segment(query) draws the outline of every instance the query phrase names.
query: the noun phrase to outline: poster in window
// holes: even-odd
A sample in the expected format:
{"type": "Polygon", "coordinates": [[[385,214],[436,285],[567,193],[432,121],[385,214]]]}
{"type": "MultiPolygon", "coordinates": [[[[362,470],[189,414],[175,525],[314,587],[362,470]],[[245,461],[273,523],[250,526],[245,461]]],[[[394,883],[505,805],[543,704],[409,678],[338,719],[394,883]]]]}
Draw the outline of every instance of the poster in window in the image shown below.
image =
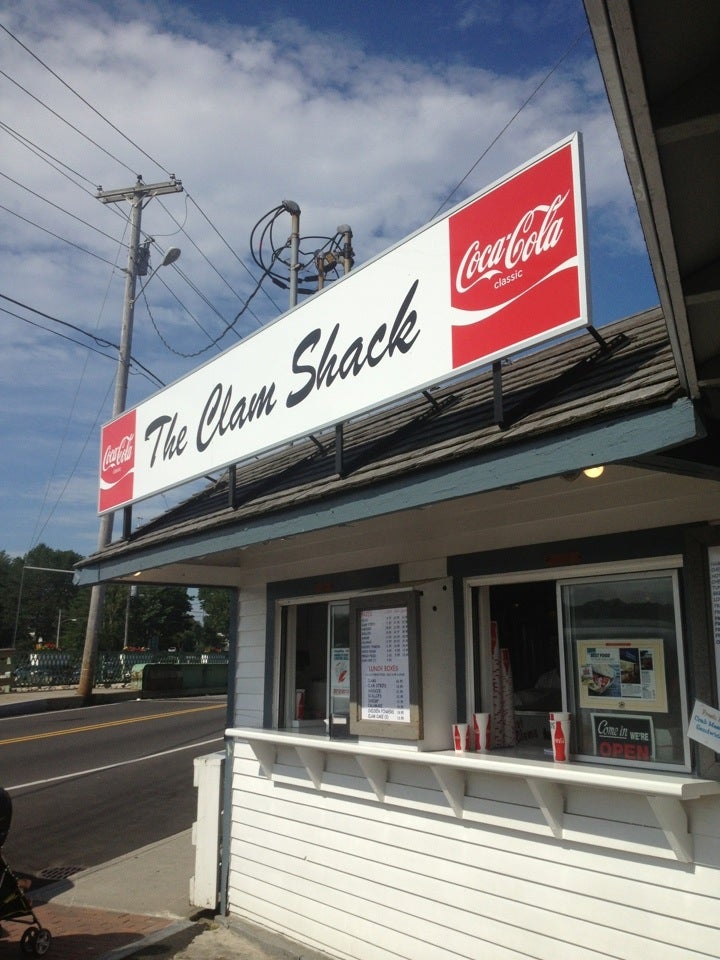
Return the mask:
{"type": "Polygon", "coordinates": [[[592,709],[667,712],[667,698],[663,642],[661,639],[604,640],[578,641],[577,648],[579,707],[592,709]]]}
{"type": "Polygon", "coordinates": [[[404,593],[384,596],[365,597],[352,600],[350,624],[351,660],[356,669],[351,669],[351,732],[411,738],[420,736],[419,697],[418,693],[419,655],[418,601],[415,593],[404,593]]]}
{"type": "Polygon", "coordinates": [[[336,714],[348,714],[350,695],[349,647],[333,645],[331,653],[331,713],[336,714]]]}

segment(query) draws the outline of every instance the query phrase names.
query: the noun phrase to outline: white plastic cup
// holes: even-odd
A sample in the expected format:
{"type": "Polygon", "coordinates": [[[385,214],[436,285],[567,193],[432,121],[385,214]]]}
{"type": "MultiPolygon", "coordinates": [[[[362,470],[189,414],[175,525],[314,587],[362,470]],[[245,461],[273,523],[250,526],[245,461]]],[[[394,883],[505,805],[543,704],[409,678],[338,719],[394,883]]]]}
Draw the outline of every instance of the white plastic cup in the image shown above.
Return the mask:
{"type": "Polygon", "coordinates": [[[466,723],[454,723],[452,726],[452,732],[453,744],[455,752],[460,753],[468,752],[468,741],[469,725],[466,723]]]}
{"type": "Polygon", "coordinates": [[[551,738],[553,753],[553,759],[557,762],[568,762],[570,750],[570,714],[567,712],[551,712],[549,715],[551,738]]]}
{"type": "Polygon", "coordinates": [[[488,752],[491,748],[492,739],[491,732],[491,714],[487,712],[477,712],[473,714],[473,724],[475,747],[476,752],[488,752]]]}

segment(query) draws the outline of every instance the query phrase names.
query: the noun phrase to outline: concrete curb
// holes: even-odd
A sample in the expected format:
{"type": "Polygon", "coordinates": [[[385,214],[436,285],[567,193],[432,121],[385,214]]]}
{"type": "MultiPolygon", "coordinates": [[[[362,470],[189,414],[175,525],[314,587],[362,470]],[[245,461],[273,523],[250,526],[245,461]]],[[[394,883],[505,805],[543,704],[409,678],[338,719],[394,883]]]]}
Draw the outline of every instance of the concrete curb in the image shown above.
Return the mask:
{"type": "MultiPolygon", "coordinates": [[[[115,949],[101,956],[97,960],[123,960],[128,957],[144,953],[150,948],[157,944],[162,943],[176,937],[180,934],[197,926],[193,921],[187,920],[177,922],[164,929],[158,931],[145,937],[136,943],[115,949]]],[[[190,938],[182,938],[182,942],[178,944],[178,949],[182,949],[203,931],[198,927],[190,938]]]]}
{"type": "Polygon", "coordinates": [[[66,709],[73,709],[88,705],[92,706],[107,703],[114,703],[138,699],[138,691],[123,690],[106,693],[94,693],[89,705],[80,696],[71,694],[52,696],[40,694],[36,696],[32,694],[27,695],[17,694],[0,695],[0,717],[14,717],[66,709]],[[13,699],[17,697],[28,697],[25,699],[13,699]],[[14,698],[8,701],[5,697],[14,698]]]}

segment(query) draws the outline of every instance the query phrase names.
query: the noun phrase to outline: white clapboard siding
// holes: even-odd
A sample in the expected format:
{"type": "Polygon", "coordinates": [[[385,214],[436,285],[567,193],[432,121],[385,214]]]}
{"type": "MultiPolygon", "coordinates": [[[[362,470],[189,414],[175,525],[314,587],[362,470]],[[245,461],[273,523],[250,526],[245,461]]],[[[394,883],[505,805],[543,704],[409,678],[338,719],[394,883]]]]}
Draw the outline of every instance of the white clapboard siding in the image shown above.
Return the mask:
{"type": "MultiPolygon", "coordinates": [[[[410,801],[413,787],[419,796],[412,806],[378,802],[346,763],[327,764],[333,792],[314,789],[304,769],[296,767],[295,787],[266,779],[249,747],[238,741],[234,763],[229,893],[229,911],[334,955],[355,960],[437,960],[449,958],[527,960],[698,960],[717,957],[720,940],[720,843],[720,812],[705,801],[702,812],[703,834],[695,843],[708,843],[712,853],[693,867],[648,856],[632,856],[572,842],[457,819],[449,813],[442,793],[415,768],[393,761],[393,776],[404,782],[387,784],[410,801]]],[[[610,809],[595,810],[592,802],[575,797],[572,834],[582,838],[582,820],[597,824],[600,811],[610,825],[625,822],[625,796],[615,794],[610,809]]],[[[515,792],[503,815],[501,797],[476,801],[491,805],[506,822],[523,814],[522,795],[515,792]]],[[[643,820],[645,811],[634,799],[627,805],[628,816],[643,820]]]]}
{"type": "Polygon", "coordinates": [[[265,632],[266,622],[266,592],[263,586],[255,588],[243,588],[240,593],[238,620],[237,655],[237,665],[235,680],[235,696],[234,723],[246,727],[261,727],[263,720],[263,696],[266,642],[265,632]]]}
{"type": "MultiPolygon", "coordinates": [[[[579,893],[571,883],[559,899],[557,887],[549,883],[538,889],[536,876],[529,880],[527,865],[515,864],[514,876],[491,868],[482,850],[458,859],[437,858],[436,847],[423,840],[422,849],[408,848],[407,843],[391,852],[388,844],[372,832],[372,826],[365,824],[363,835],[347,834],[347,818],[324,811],[321,815],[308,806],[299,820],[283,804],[293,803],[292,799],[281,801],[271,810],[258,797],[253,804],[248,797],[241,824],[237,824],[236,841],[249,861],[262,863],[262,849],[269,848],[301,861],[307,856],[306,829],[314,829],[312,862],[332,869],[334,858],[344,854],[351,874],[362,876],[373,885],[372,898],[399,906],[399,891],[408,891],[416,898],[407,905],[407,914],[420,909],[423,916],[439,907],[448,917],[459,903],[468,910],[468,916],[481,914],[485,903],[486,919],[493,920],[510,910],[504,921],[509,926],[521,920],[521,926],[530,925],[535,933],[554,931],[567,915],[580,916],[589,909],[613,915],[615,931],[634,931],[637,923],[636,907],[618,899],[618,892],[610,877],[606,890],[591,894],[579,893]],[[451,901],[443,902],[443,892],[449,893],[451,901]]],[[[674,949],[683,948],[692,938],[699,940],[696,919],[685,918],[679,923],[659,915],[653,925],[653,939],[664,940],[675,938],[674,949]]],[[[717,931],[708,927],[705,947],[713,950],[717,931]]],[[[377,823],[375,832],[383,834],[383,824],[377,823]]],[[[676,911],[678,895],[673,895],[676,911]]],[[[455,926],[463,921],[453,918],[455,926]]],[[[468,921],[477,924],[477,916],[468,921]]],[[[447,851],[457,855],[457,848],[447,851]]],[[[665,906],[674,907],[671,900],[665,906]]]]}
{"type": "MultiPolygon", "coordinates": [[[[474,866],[482,862],[487,870],[488,857],[492,856],[493,870],[515,879],[525,879],[527,875],[526,857],[531,856],[537,863],[534,871],[543,871],[546,864],[553,865],[558,858],[552,842],[530,849],[524,838],[512,833],[493,833],[486,831],[462,831],[459,841],[456,824],[427,820],[413,820],[409,832],[406,827],[407,819],[403,814],[397,815],[390,809],[386,810],[381,820],[372,805],[355,806],[352,820],[348,820],[344,804],[336,814],[330,798],[325,798],[321,817],[331,824],[331,829],[349,836],[383,835],[388,846],[395,845],[398,857],[403,851],[413,851],[425,854],[439,842],[443,845],[450,863],[474,866]]],[[[302,795],[291,796],[287,791],[276,791],[268,795],[261,782],[258,790],[253,790],[251,781],[238,778],[237,782],[246,788],[242,795],[242,812],[251,809],[269,810],[272,803],[273,815],[288,819],[291,826],[295,821],[310,824],[318,821],[317,801],[310,796],[305,803],[302,795]],[[294,804],[294,810],[284,810],[284,803],[294,804]]],[[[606,898],[610,902],[634,889],[632,884],[625,885],[625,878],[611,872],[618,862],[614,857],[605,862],[599,857],[598,870],[605,871],[612,884],[606,898]]],[[[586,857],[575,857],[581,866],[574,866],[572,854],[564,868],[564,876],[569,877],[567,887],[576,891],[587,880],[586,857]]],[[[664,903],[662,889],[657,896],[659,910],[664,913],[671,912],[672,904],[677,898],[676,882],[682,883],[683,870],[678,879],[671,873],[664,903]]],[[[592,895],[597,895],[598,877],[602,885],[603,875],[602,871],[592,881],[592,895]]]]}
{"type": "MultiPolygon", "coordinates": [[[[611,876],[613,884],[621,887],[624,880],[667,889],[674,899],[677,893],[693,892],[708,887],[717,875],[713,871],[720,867],[720,853],[712,859],[700,858],[702,862],[709,865],[709,883],[696,884],[695,875],[701,874],[704,868],[696,864],[694,869],[670,861],[666,870],[658,871],[656,862],[649,858],[622,856],[599,849],[593,852],[593,868],[600,874],[611,876]]],[[[481,848],[489,846],[494,854],[504,850],[510,855],[532,856],[540,862],[555,863],[557,859],[557,844],[551,842],[533,847],[531,855],[523,833],[508,830],[500,832],[475,831],[462,833],[462,846],[455,848],[451,859],[462,859],[464,851],[468,850],[473,858],[488,856],[483,849],[473,850],[473,845],[481,848]]],[[[257,793],[263,797],[284,797],[284,794],[268,792],[263,776],[258,777],[259,766],[253,754],[239,752],[235,763],[236,787],[246,792],[246,799],[257,793]]],[[[423,820],[413,821],[411,834],[403,838],[403,844],[411,843],[416,835],[420,837],[420,849],[424,849],[437,837],[450,846],[457,835],[456,825],[443,818],[437,821],[423,820]]],[[[566,869],[577,867],[581,872],[574,877],[569,887],[576,890],[579,880],[587,873],[588,857],[586,852],[572,844],[566,847],[563,853],[566,869]]],[[[351,833],[361,832],[365,823],[369,830],[378,820],[378,813],[372,804],[355,806],[351,833]]],[[[396,818],[392,808],[388,807],[382,816],[393,830],[406,822],[402,814],[396,818]]],[[[287,802],[306,803],[314,813],[317,808],[317,798],[287,795],[287,802]]],[[[715,837],[700,837],[701,842],[711,841],[717,851],[718,844],[715,837]]],[[[332,798],[324,796],[323,809],[330,810],[332,798]]],[[[615,803],[617,815],[622,817],[622,812],[615,803]]],[[[661,905],[660,912],[664,913],[668,910],[661,905]]],[[[345,815],[345,805],[341,809],[345,815]]]]}

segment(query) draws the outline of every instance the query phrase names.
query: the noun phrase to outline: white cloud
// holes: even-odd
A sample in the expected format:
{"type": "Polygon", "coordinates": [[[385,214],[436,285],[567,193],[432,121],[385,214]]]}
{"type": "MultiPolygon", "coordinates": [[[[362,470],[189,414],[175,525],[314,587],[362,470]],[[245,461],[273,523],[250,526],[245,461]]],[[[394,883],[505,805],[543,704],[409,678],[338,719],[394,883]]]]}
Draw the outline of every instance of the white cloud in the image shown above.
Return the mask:
{"type": "MultiPolygon", "coordinates": [[[[352,225],[357,258],[363,261],[424,224],[541,81],[545,71],[494,74],[454,55],[442,64],[439,50],[432,64],[373,55],[357,43],[307,29],[296,21],[278,21],[265,32],[227,23],[203,23],[184,7],[153,4],[60,3],[55,0],[13,0],[0,5],[0,21],[161,167],[151,161],[84,105],[5,34],[0,35],[1,68],[107,152],[103,152],[2,77],[5,121],[82,176],[82,191],[0,129],[0,170],[113,238],[109,239],[10,182],[2,179],[3,205],[114,263],[126,229],[117,212],[94,199],[94,185],[108,189],[132,185],[138,172],[150,183],[176,174],[228,244],[249,265],[248,238],[254,222],[283,199],[293,199],[302,206],[302,233],[328,235],[342,222],[352,225]]],[[[547,82],[453,198],[453,204],[577,128],[585,132],[589,207],[600,214],[600,238],[633,252],[640,237],[598,71],[586,45],[584,59],[576,56],[547,82]]],[[[22,455],[21,482],[58,486],[58,476],[48,477],[50,449],[61,441],[75,388],[79,394],[57,470],[71,470],[81,437],[97,418],[108,419],[107,383],[115,371],[111,362],[94,358],[86,367],[83,351],[5,316],[0,327],[0,415],[22,437],[41,437],[46,455],[31,474],[22,455]]],[[[122,301],[124,252],[117,268],[87,256],[5,212],[0,219],[0,292],[117,342],[122,301]]],[[[186,194],[151,201],[143,214],[143,228],[163,246],[182,246],[181,268],[229,322],[241,306],[226,284],[247,297],[252,280],[186,194]],[[227,283],[207,264],[193,244],[197,244],[227,283]],[[183,237],[166,210],[188,231],[183,237]]],[[[73,546],[68,529],[93,530],[97,451],[92,443],[59,511],[53,546],[73,546]]],[[[147,292],[154,319],[176,350],[191,354],[208,343],[193,319],[176,306],[156,278],[147,292]]],[[[139,302],[133,353],[167,382],[197,364],[166,351],[139,302]]],[[[168,268],[161,275],[214,338],[224,322],[168,268]]],[[[8,539],[0,548],[23,552],[36,518],[30,506],[4,525],[8,539]]],[[[498,5],[466,4],[462,28],[498,17],[498,5]]],[[[135,402],[153,390],[148,382],[132,377],[129,401],[135,402]]],[[[262,320],[278,312],[262,294],[252,302],[262,320]]],[[[284,309],[288,293],[269,286],[271,297],[284,309]]],[[[12,484],[13,467],[6,462],[1,481],[12,484]]],[[[258,322],[248,315],[238,329],[254,330],[258,322]]],[[[516,4],[513,16],[529,16],[516,4]]]]}

